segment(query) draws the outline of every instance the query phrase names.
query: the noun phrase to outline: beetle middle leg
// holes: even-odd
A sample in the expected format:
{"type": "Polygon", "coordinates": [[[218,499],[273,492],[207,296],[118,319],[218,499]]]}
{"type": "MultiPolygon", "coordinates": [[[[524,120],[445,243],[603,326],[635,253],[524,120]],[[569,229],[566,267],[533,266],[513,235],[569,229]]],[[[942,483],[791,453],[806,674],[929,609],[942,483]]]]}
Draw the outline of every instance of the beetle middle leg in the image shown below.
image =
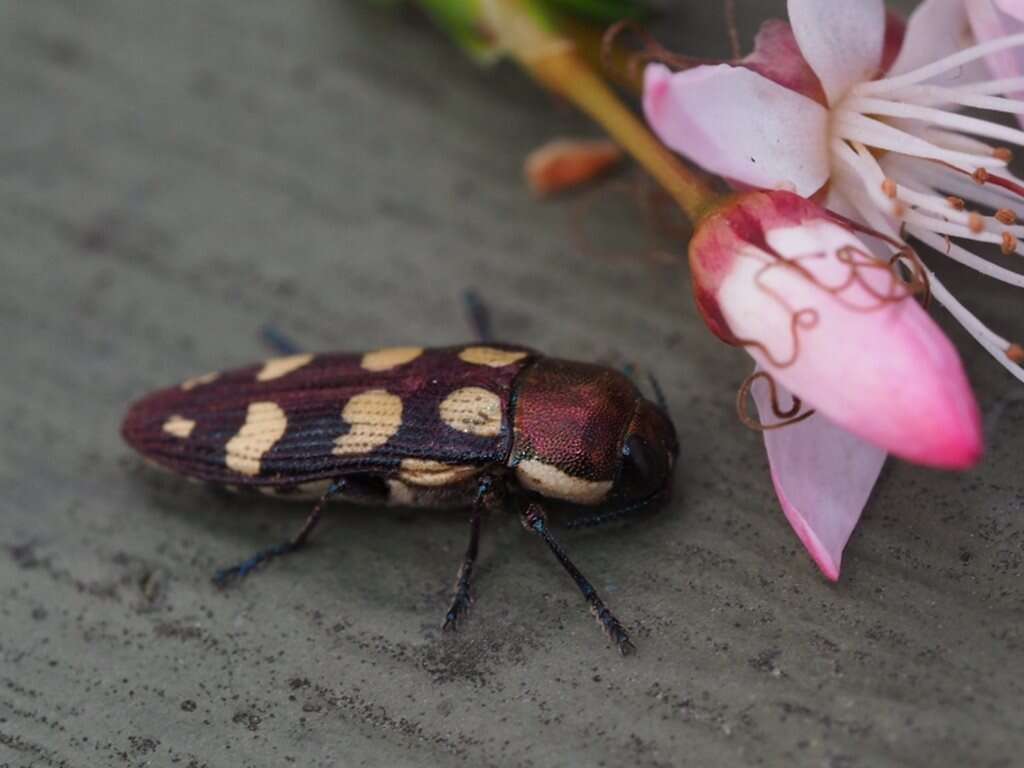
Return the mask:
{"type": "Polygon", "coordinates": [[[293,355],[303,351],[300,345],[274,324],[268,323],[260,327],[260,335],[263,342],[279,355],[293,355]]]}
{"type": "Polygon", "coordinates": [[[462,563],[457,574],[451,603],[442,626],[443,630],[456,630],[459,619],[464,616],[472,603],[470,588],[470,580],[478,553],[479,539],[483,513],[494,498],[495,490],[495,481],[491,476],[485,475],[480,478],[470,517],[470,540],[462,563]]]}
{"type": "Polygon", "coordinates": [[[611,640],[615,642],[621,654],[626,655],[636,650],[623,626],[605,605],[590,582],[574,565],[563,548],[550,533],[543,508],[538,503],[530,503],[522,513],[522,523],[527,529],[541,537],[566,571],[572,577],[580,591],[589,604],[591,612],[611,640]]]}
{"type": "Polygon", "coordinates": [[[487,343],[494,340],[490,310],[475,290],[470,289],[465,291],[463,298],[469,322],[476,334],[478,341],[487,343]]]}
{"type": "Polygon", "coordinates": [[[346,479],[337,479],[331,484],[309,514],[302,527],[292,538],[280,544],[262,550],[237,565],[217,570],[212,578],[216,585],[223,587],[233,578],[243,578],[258,566],[275,558],[292,552],[302,547],[321,519],[323,509],[329,499],[344,492],[347,485],[346,479]]]}

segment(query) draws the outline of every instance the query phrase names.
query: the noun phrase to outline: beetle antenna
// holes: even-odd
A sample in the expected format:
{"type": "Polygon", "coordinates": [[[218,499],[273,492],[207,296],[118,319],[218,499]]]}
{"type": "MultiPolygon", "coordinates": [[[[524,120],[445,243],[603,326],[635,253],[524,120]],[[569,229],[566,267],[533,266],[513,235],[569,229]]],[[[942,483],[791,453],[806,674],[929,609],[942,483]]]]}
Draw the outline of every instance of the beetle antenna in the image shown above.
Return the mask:
{"type": "Polygon", "coordinates": [[[482,342],[493,342],[492,326],[490,310],[477,292],[473,289],[467,289],[464,293],[464,301],[470,325],[475,330],[478,340],[482,342]]]}
{"type": "Polygon", "coordinates": [[[665,414],[669,413],[668,403],[663,390],[654,374],[652,373],[648,373],[648,377],[655,396],[656,401],[659,407],[665,414]]]}
{"type": "Polygon", "coordinates": [[[566,529],[573,530],[596,527],[619,520],[646,509],[664,500],[667,496],[667,491],[659,490],[632,504],[607,511],[568,521],[564,526],[566,529]]]}

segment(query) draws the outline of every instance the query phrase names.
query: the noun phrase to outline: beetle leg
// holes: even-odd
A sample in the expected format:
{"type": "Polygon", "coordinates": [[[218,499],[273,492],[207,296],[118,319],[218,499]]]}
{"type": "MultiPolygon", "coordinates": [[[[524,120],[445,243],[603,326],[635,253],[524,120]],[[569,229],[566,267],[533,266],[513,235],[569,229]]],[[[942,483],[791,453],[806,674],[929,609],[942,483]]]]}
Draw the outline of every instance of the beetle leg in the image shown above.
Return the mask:
{"type": "Polygon", "coordinates": [[[522,514],[522,520],[524,527],[540,536],[548,546],[559,562],[572,578],[589,605],[591,612],[611,640],[615,642],[621,654],[626,655],[636,650],[623,626],[605,605],[589,581],[570,560],[565,551],[549,532],[544,511],[537,503],[531,503],[522,514]]]}
{"type": "Polygon", "coordinates": [[[275,325],[269,323],[264,325],[260,329],[260,335],[263,342],[275,352],[282,355],[293,355],[302,352],[300,345],[284,332],[275,325]]]}
{"type": "Polygon", "coordinates": [[[443,630],[456,630],[458,621],[468,610],[472,602],[470,587],[470,580],[477,556],[483,511],[487,506],[494,487],[494,479],[488,475],[484,475],[480,478],[470,517],[470,540],[462,563],[457,574],[451,603],[442,626],[443,630]]]}
{"type": "Polygon", "coordinates": [[[470,289],[464,292],[464,300],[469,321],[476,334],[478,340],[482,342],[489,342],[493,340],[491,317],[489,309],[475,290],[470,289]]]}
{"type": "Polygon", "coordinates": [[[214,573],[213,580],[216,585],[223,587],[233,578],[243,578],[261,564],[275,558],[292,552],[302,547],[320,520],[324,506],[330,498],[343,492],[347,483],[344,479],[338,479],[331,484],[309,514],[302,527],[297,534],[287,541],[260,551],[237,565],[221,569],[214,573]]]}

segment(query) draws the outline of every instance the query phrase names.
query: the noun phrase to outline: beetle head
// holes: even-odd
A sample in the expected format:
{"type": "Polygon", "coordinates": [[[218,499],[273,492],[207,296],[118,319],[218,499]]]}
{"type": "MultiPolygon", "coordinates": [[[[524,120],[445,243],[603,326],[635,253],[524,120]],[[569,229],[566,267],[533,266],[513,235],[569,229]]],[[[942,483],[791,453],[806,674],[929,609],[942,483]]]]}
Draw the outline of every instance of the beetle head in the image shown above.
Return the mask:
{"type": "Polygon", "coordinates": [[[551,499],[586,505],[611,504],[626,507],[655,500],[668,491],[678,446],[674,427],[663,410],[643,397],[627,377],[611,368],[544,357],[526,370],[516,384],[513,448],[508,461],[522,487],[551,499]]]}

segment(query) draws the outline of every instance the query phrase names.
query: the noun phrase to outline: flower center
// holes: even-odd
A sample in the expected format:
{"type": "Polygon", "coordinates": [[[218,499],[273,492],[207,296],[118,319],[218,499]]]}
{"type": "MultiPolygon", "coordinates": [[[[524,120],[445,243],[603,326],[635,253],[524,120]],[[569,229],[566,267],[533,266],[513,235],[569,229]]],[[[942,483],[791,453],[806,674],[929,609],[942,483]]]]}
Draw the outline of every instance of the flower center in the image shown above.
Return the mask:
{"type": "MultiPolygon", "coordinates": [[[[874,228],[897,236],[906,234],[989,276],[1024,288],[1024,275],[1008,270],[965,249],[953,239],[997,244],[1005,255],[1024,254],[1024,226],[1018,225],[1018,213],[1024,214],[1024,183],[1006,170],[1013,154],[1004,144],[1024,146],[1024,131],[992,120],[960,114],[962,108],[1024,116],[1024,100],[1007,96],[1024,91],[1024,77],[964,81],[965,66],[1002,51],[1024,46],[1024,33],[978,44],[905,74],[857,84],[831,111],[830,142],[833,189],[874,228]]],[[[930,276],[936,296],[988,350],[1004,360],[1020,354],[1020,348],[991,332],[930,276]]]]}

